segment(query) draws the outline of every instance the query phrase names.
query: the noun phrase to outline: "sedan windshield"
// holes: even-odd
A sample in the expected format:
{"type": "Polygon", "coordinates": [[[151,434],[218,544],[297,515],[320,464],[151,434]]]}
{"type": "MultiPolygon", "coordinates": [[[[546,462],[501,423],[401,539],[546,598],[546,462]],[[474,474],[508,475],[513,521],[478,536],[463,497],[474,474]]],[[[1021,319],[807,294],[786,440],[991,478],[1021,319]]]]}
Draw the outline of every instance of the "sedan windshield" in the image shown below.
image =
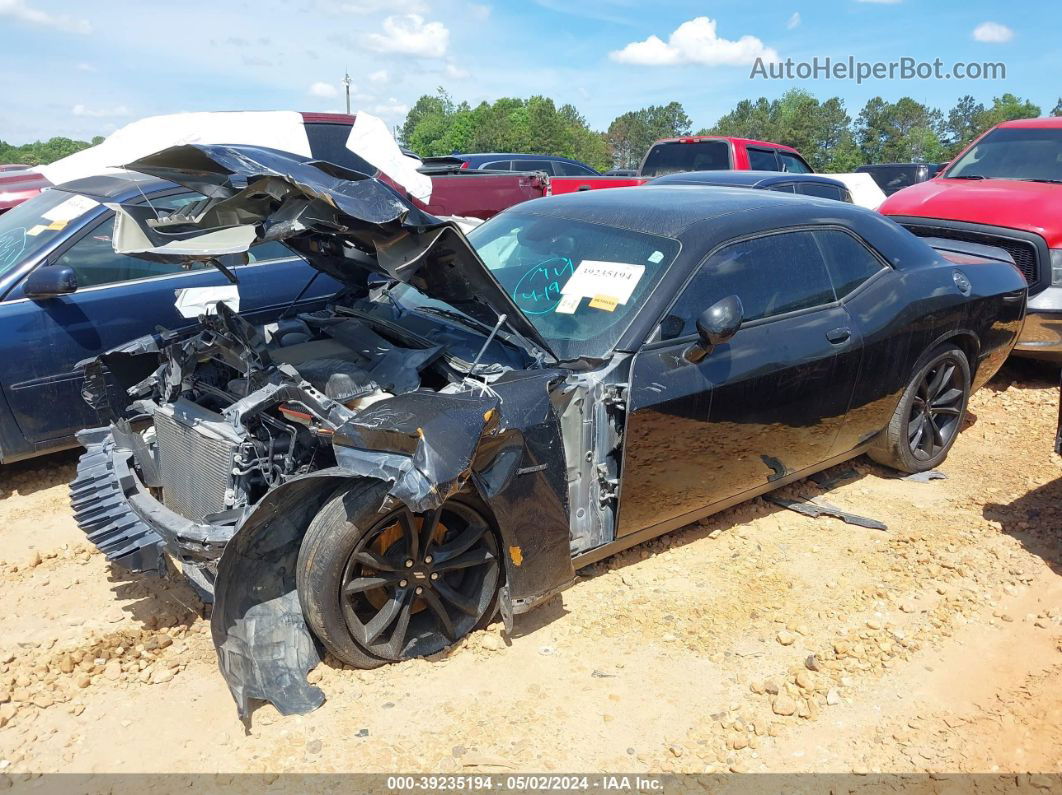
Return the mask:
{"type": "Polygon", "coordinates": [[[475,229],[467,236],[492,273],[519,308],[527,316],[560,359],[601,358],[611,350],[632,321],[637,310],[667,270],[679,250],[679,243],[673,239],[598,224],[519,212],[505,212],[475,229]]]}
{"type": "Polygon", "coordinates": [[[67,226],[81,216],[99,206],[98,202],[89,198],[57,189],[49,189],[0,215],[0,278],[24,261],[49,247],[55,240],[63,235],[67,226]]]}
{"type": "Polygon", "coordinates": [[[1000,178],[1052,182],[1062,182],[1062,128],[1004,128],[996,129],[986,135],[948,170],[945,176],[949,178],[978,179],[1000,178]]]}

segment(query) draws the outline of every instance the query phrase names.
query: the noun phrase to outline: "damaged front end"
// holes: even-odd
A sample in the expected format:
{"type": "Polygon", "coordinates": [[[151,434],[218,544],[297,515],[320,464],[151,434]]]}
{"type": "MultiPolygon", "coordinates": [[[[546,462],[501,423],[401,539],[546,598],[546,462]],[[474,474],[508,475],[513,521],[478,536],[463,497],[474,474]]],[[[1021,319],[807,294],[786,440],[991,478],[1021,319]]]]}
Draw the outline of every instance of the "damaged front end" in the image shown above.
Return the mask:
{"type": "Polygon", "coordinates": [[[337,489],[363,479],[387,484],[385,504],[427,512],[461,491],[474,491],[491,506],[504,541],[523,533],[513,506],[537,495],[546,526],[535,562],[521,567],[520,546],[512,542],[517,568],[503,587],[503,613],[534,595],[551,592],[571,578],[563,448],[549,389],[565,375],[548,367],[549,350],[486,270],[456,226],[425,215],[383,183],[267,150],[202,146],[171,149],[129,167],[180,182],[211,198],[197,206],[162,218],[119,206],[115,249],[145,257],[210,260],[267,240],[283,239],[317,267],[343,280],[348,288],[332,307],[254,327],[222,303],[191,333],[160,332],[85,363],[85,398],[111,424],[79,434],[86,448],[70,491],[76,520],[89,538],[115,563],[137,571],[162,571],[172,560],[213,608],[211,621],[220,667],[244,717],[254,699],[270,700],[284,714],[313,710],[324,698],[304,677],[320,660],[318,646],[303,620],[294,575],[300,540],[315,512],[337,489]],[[457,330],[400,307],[390,291],[405,285],[458,309],[457,330]]]}

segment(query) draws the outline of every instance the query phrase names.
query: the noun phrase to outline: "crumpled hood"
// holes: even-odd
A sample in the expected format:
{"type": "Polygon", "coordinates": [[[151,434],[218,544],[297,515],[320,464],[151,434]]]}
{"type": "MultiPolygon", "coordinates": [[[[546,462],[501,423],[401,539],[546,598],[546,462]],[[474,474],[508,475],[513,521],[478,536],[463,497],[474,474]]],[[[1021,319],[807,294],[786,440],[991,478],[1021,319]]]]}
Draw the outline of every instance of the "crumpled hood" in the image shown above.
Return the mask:
{"type": "Polygon", "coordinates": [[[971,180],[936,178],[904,189],[892,195],[878,209],[887,216],[907,216],[962,221],[1025,230],[1044,236],[1051,248],[1062,246],[1062,185],[1002,179],[971,180]]]}
{"type": "Polygon", "coordinates": [[[208,197],[160,218],[149,205],[116,205],[114,247],[117,252],[161,261],[209,261],[225,270],[218,258],[228,255],[245,255],[255,244],[282,239],[317,268],[363,292],[368,274],[377,273],[412,285],[492,326],[504,313],[512,329],[549,354],[551,349],[492,275],[456,224],[425,213],[382,181],[334,165],[263,147],[192,144],[172,147],[128,164],[124,168],[166,179],[208,197]]]}

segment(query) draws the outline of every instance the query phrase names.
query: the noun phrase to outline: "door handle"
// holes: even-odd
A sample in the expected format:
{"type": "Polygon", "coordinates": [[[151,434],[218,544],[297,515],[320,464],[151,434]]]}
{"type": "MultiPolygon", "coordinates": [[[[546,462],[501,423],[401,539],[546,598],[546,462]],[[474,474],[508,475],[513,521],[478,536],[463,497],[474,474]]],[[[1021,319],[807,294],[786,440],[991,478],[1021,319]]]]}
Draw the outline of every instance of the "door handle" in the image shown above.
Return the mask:
{"type": "Polygon", "coordinates": [[[826,337],[829,342],[833,344],[840,344],[845,342],[851,338],[851,330],[846,327],[839,327],[826,332],[826,337]]]}

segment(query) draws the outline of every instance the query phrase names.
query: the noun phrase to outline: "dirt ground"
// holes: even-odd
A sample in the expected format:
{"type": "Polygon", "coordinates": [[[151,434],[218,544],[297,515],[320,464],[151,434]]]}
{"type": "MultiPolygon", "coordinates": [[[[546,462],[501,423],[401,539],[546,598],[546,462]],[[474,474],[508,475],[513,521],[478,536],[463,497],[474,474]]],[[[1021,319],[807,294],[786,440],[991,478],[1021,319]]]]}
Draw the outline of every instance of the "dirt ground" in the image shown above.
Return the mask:
{"type": "MultiPolygon", "coordinates": [[[[325,663],[310,675],[329,696],[321,710],[284,719],[269,705],[256,711],[245,731],[219,672],[200,605],[185,584],[126,575],[89,547],[70,517],[65,484],[74,476],[74,452],[0,469],[0,773],[78,772],[399,771],[449,772],[580,771],[1058,772],[1062,765],[1062,463],[1052,452],[1059,384],[1050,372],[1017,363],[973,398],[968,425],[942,469],[947,480],[906,482],[862,458],[828,473],[854,472],[826,496],[839,507],[887,522],[887,532],[802,516],[758,499],[593,566],[563,595],[518,621],[516,637],[506,641],[498,624],[469,638],[441,659],[404,663],[365,673],[325,663]]],[[[785,496],[823,494],[822,487],[807,481],[784,489],[785,496]]]]}

